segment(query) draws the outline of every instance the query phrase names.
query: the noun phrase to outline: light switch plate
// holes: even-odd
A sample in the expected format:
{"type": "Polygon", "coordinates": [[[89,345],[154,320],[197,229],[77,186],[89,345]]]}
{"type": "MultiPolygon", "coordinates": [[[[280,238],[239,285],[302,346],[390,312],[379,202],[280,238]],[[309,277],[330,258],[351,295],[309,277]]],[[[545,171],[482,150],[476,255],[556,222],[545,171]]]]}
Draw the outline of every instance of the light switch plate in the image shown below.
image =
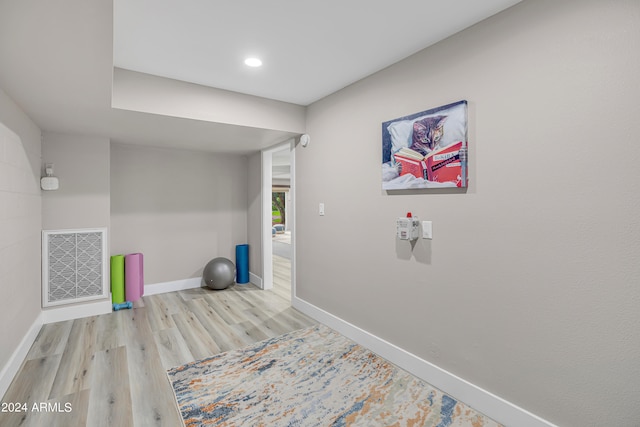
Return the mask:
{"type": "Polygon", "coordinates": [[[425,239],[432,239],[433,237],[432,225],[432,221],[422,221],[422,238],[425,239]]]}

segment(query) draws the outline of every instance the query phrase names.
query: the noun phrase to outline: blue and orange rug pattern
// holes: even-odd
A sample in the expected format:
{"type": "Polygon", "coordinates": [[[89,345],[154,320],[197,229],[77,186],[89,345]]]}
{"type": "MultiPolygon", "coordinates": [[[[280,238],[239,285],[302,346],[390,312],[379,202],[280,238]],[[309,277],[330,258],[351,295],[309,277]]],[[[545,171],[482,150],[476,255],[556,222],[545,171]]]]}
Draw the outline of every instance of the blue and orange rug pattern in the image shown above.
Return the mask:
{"type": "Polygon", "coordinates": [[[234,426],[297,427],[343,426],[446,427],[499,427],[499,424],[397,367],[347,338],[323,325],[316,325],[257,343],[239,350],[234,350],[170,369],[168,373],[185,426],[205,426],[228,427],[234,426]]]}

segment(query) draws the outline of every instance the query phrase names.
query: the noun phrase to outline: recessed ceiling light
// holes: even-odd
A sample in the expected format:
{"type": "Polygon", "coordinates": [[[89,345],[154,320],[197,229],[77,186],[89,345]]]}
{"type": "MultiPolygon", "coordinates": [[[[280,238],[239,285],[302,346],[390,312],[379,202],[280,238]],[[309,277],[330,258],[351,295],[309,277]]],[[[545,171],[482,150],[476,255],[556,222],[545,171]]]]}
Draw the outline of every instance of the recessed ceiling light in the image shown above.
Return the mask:
{"type": "Polygon", "coordinates": [[[262,65],[262,61],[261,60],[257,58],[252,57],[250,58],[245,59],[244,63],[248,66],[253,67],[259,67],[262,65]]]}

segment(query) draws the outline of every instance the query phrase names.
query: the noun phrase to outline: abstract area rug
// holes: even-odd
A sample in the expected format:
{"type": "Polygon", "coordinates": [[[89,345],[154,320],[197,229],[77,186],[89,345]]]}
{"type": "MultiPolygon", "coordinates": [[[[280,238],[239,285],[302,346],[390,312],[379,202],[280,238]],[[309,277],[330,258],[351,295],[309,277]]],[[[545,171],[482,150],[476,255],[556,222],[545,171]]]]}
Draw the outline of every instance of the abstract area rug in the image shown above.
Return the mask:
{"type": "Polygon", "coordinates": [[[185,426],[263,426],[267,427],[288,426],[356,426],[371,427],[375,426],[496,427],[497,423],[395,366],[326,326],[318,325],[260,342],[239,350],[231,351],[171,369],[168,373],[185,426]]]}

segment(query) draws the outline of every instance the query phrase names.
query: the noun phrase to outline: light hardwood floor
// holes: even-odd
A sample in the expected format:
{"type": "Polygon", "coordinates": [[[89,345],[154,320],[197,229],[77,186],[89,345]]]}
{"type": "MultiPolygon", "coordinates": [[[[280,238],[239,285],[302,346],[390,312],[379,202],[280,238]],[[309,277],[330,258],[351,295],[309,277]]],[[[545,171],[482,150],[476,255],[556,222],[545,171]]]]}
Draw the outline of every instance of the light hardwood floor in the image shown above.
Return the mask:
{"type": "Polygon", "coordinates": [[[288,260],[274,255],[274,290],[263,291],[252,285],[235,285],[223,291],[195,289],[143,297],[141,307],[92,317],[44,325],[13,382],[2,400],[5,409],[11,409],[10,404],[26,404],[26,412],[0,412],[0,426],[59,426],[63,427],[86,426],[124,427],[129,426],[178,426],[182,424],[166,374],[168,368],[250,344],[261,340],[315,324],[313,320],[292,308],[290,298],[290,264],[288,260]]]}

